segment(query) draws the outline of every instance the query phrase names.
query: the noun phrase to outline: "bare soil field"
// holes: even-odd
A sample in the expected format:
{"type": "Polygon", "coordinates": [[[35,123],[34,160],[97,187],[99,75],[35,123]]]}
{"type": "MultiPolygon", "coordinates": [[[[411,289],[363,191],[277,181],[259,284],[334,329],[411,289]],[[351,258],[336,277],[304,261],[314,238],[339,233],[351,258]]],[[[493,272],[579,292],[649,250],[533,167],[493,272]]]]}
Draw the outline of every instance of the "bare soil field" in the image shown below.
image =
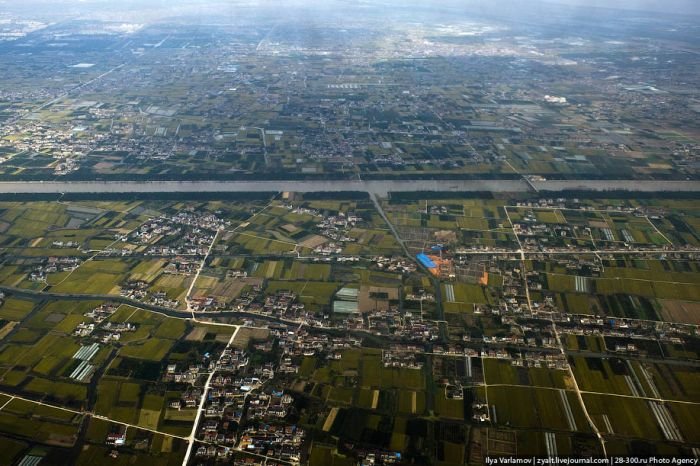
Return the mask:
{"type": "Polygon", "coordinates": [[[662,307],[661,312],[661,316],[665,321],[672,322],[700,325],[700,303],[696,302],[691,302],[676,300],[661,300],[662,307]]]}

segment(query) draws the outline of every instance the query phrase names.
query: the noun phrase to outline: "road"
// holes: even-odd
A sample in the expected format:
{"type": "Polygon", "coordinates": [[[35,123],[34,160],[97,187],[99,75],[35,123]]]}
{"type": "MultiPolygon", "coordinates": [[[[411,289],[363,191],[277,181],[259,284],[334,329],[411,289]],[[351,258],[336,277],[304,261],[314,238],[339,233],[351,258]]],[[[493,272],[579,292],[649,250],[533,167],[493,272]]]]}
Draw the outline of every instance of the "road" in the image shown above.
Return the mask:
{"type": "MultiPolygon", "coordinates": [[[[378,198],[376,193],[372,193],[371,198],[377,210],[389,228],[395,238],[403,250],[405,255],[417,265],[422,270],[427,274],[433,284],[437,314],[437,319],[444,322],[444,311],[442,303],[442,291],[439,279],[434,276],[421,262],[417,260],[415,255],[410,253],[404,241],[401,237],[393,224],[389,219],[382,207],[381,202],[378,198]]],[[[441,339],[445,342],[447,341],[447,332],[445,326],[440,326],[441,339]]],[[[423,316],[423,312],[421,310],[421,320],[423,316]]]]}
{"type": "Polygon", "coordinates": [[[222,229],[217,229],[217,230],[210,244],[206,254],[202,260],[192,281],[188,290],[185,298],[188,312],[191,312],[193,320],[195,316],[194,311],[192,307],[191,298],[192,292],[195,286],[197,281],[203,270],[215,244],[222,229]]]}
{"type": "MultiPolygon", "coordinates": [[[[582,394],[571,365],[567,363],[566,367],[569,374],[569,378],[573,386],[573,390],[576,395],[585,417],[588,423],[600,443],[604,458],[608,458],[604,437],[593,420],[589,413],[582,394]]],[[[523,283],[526,296],[528,310],[532,316],[533,311],[526,271],[527,271],[526,257],[524,253],[524,248],[517,231],[508,211],[508,207],[504,207],[505,214],[512,229],[519,247],[518,254],[520,255],[523,283]]],[[[567,358],[567,352],[562,340],[559,335],[556,323],[552,315],[551,326],[555,341],[557,342],[561,355],[567,358]]],[[[485,374],[484,379],[486,380],[485,374]]]]}
{"type": "MultiPolygon", "coordinates": [[[[205,267],[208,258],[211,254],[219,236],[223,230],[222,229],[218,229],[210,244],[206,254],[202,260],[186,294],[187,311],[191,312],[193,320],[195,320],[195,313],[192,307],[192,293],[196,285],[198,279],[205,267]]],[[[253,213],[246,222],[241,222],[235,229],[226,232],[230,233],[234,233],[241,227],[254,219],[258,215],[272,206],[275,198],[273,197],[269,204],[262,209],[253,213]]]]}
{"type": "MultiPolygon", "coordinates": [[[[210,373],[204,386],[197,412],[190,435],[187,437],[188,447],[182,463],[183,466],[187,466],[196,442],[196,434],[202,415],[204,411],[205,405],[212,380],[216,372],[216,366],[210,373]]],[[[225,349],[221,353],[217,364],[217,366],[225,354],[225,350],[231,346],[240,330],[241,326],[237,326],[235,331],[232,335],[225,349]]]]}
{"type": "MultiPolygon", "coordinates": [[[[649,401],[655,401],[661,403],[674,403],[689,406],[696,406],[700,405],[700,402],[654,397],[641,396],[637,395],[629,395],[616,393],[581,390],[581,393],[599,396],[605,396],[621,398],[635,399],[649,401]]],[[[511,388],[519,388],[526,387],[529,385],[519,384],[500,383],[498,384],[488,384],[489,388],[496,388],[500,387],[511,388]]],[[[555,387],[537,386],[537,390],[543,390],[573,392],[574,390],[568,388],[564,389],[555,387]]],[[[483,387],[487,386],[484,382],[472,384],[475,387],[483,387]]]]}
{"type": "MultiPolygon", "coordinates": [[[[171,192],[184,193],[274,193],[287,191],[298,192],[342,192],[346,191],[365,192],[384,197],[391,192],[531,192],[532,188],[524,180],[372,180],[368,181],[352,180],[308,180],[306,181],[74,181],[46,181],[0,182],[0,194],[62,194],[66,193],[99,194],[110,193],[114,194],[165,193],[171,192]]],[[[700,192],[700,181],[635,181],[578,180],[574,181],[541,181],[534,184],[539,192],[559,192],[568,190],[605,191],[625,189],[634,192],[700,192]]]]}

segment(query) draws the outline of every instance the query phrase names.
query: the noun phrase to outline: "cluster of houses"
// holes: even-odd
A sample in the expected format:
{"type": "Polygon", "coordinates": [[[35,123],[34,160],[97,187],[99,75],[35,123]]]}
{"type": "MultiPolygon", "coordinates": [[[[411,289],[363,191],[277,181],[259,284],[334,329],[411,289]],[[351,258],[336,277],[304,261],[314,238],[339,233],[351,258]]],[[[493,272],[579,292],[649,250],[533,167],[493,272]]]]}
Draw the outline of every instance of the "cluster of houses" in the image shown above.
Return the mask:
{"type": "Polygon", "coordinates": [[[298,463],[301,459],[302,445],[305,439],[306,435],[305,431],[300,427],[293,425],[262,424],[249,427],[242,431],[239,446],[240,450],[290,462],[298,463]]]}
{"type": "Polygon", "coordinates": [[[93,309],[85,314],[85,316],[94,320],[98,324],[102,322],[108,318],[115,313],[119,306],[118,304],[114,303],[105,303],[93,309]]]}
{"type": "Polygon", "coordinates": [[[290,395],[286,394],[282,391],[274,391],[270,394],[263,393],[250,395],[247,399],[248,404],[247,417],[248,421],[259,421],[270,422],[279,419],[284,419],[288,414],[294,400],[290,395]]]}
{"type": "Polygon", "coordinates": [[[87,322],[82,322],[77,326],[73,332],[73,336],[82,337],[92,336],[105,343],[107,343],[120,340],[123,333],[128,332],[134,332],[137,328],[136,324],[126,323],[114,323],[108,322],[100,327],[95,327],[95,323],[87,322]],[[94,332],[99,328],[99,333],[94,332]]]}
{"type": "Polygon", "coordinates": [[[148,290],[150,285],[146,282],[142,281],[129,281],[121,286],[120,291],[120,295],[131,299],[140,300],[145,298],[149,295],[148,290]]]}
{"type": "Polygon", "coordinates": [[[433,321],[418,319],[412,316],[405,319],[405,324],[396,330],[395,335],[412,341],[421,342],[433,342],[439,339],[439,327],[437,323],[433,321]]]}
{"type": "Polygon", "coordinates": [[[241,456],[234,458],[232,461],[233,466],[288,466],[287,463],[279,463],[275,461],[268,458],[261,458],[257,457],[245,456],[241,455],[241,456]]]}
{"type": "Polygon", "coordinates": [[[178,300],[169,299],[165,291],[158,291],[151,294],[151,298],[149,302],[152,304],[163,307],[176,308],[180,305],[178,300]]]}
{"type": "MultiPolygon", "coordinates": [[[[193,384],[197,381],[201,373],[207,369],[201,364],[189,364],[187,367],[176,364],[169,364],[163,376],[163,381],[167,383],[171,382],[193,384]]],[[[192,408],[197,406],[201,393],[197,388],[187,392],[178,400],[171,402],[171,408],[179,409],[183,407],[192,408]]]]}
{"type": "MultiPolygon", "coordinates": [[[[79,160],[91,151],[107,137],[106,133],[92,132],[86,137],[77,137],[77,133],[83,133],[87,128],[80,126],[75,126],[71,124],[51,125],[38,121],[33,121],[24,127],[18,125],[13,127],[19,129],[16,134],[26,135],[13,141],[13,147],[16,152],[24,152],[49,154],[57,161],[53,166],[55,175],[64,175],[80,168],[79,160]]],[[[11,131],[8,127],[4,132],[6,134],[11,131]]]]}
{"type": "MultiPolygon", "coordinates": [[[[534,350],[520,350],[516,352],[510,351],[504,348],[490,348],[481,344],[481,349],[457,344],[451,344],[446,346],[440,345],[433,346],[432,351],[435,355],[455,357],[467,358],[468,365],[467,376],[471,378],[471,358],[496,359],[510,361],[513,366],[522,367],[546,368],[553,369],[567,370],[567,358],[559,352],[549,352],[534,350]]],[[[393,351],[405,351],[400,348],[393,351]]]]}
{"type": "Polygon", "coordinates": [[[359,460],[359,466],[380,466],[398,464],[402,463],[402,455],[400,452],[360,448],[354,448],[353,452],[359,460]]]}
{"type": "Polygon", "coordinates": [[[190,258],[192,257],[177,256],[172,259],[169,262],[163,269],[163,274],[176,275],[182,275],[189,276],[196,273],[197,270],[200,265],[200,261],[190,258]]]}
{"type": "Polygon", "coordinates": [[[74,257],[49,257],[34,269],[30,274],[29,281],[40,282],[45,282],[47,274],[62,272],[69,272],[74,270],[79,267],[82,261],[80,258],[74,257]]]}
{"type": "Polygon", "coordinates": [[[334,242],[329,242],[318,246],[313,249],[313,253],[317,255],[324,256],[330,256],[334,254],[341,254],[343,249],[342,245],[340,245],[334,242]]]}
{"type": "Polygon", "coordinates": [[[324,217],[322,221],[316,225],[321,235],[338,243],[356,242],[356,239],[349,236],[349,231],[364,219],[353,213],[346,214],[341,212],[337,215],[324,217]]]}
{"type": "Polygon", "coordinates": [[[239,311],[246,311],[259,312],[261,308],[256,309],[254,302],[257,298],[262,292],[262,287],[258,285],[252,285],[252,287],[250,290],[242,292],[240,296],[235,299],[232,304],[232,309],[239,311]]]}
{"type": "Polygon", "coordinates": [[[407,293],[405,297],[405,301],[430,302],[435,302],[435,295],[426,291],[426,290],[421,288],[415,292],[407,293]]]}
{"type": "Polygon", "coordinates": [[[272,295],[268,295],[265,299],[262,312],[269,315],[273,315],[281,317],[294,318],[298,318],[304,313],[305,305],[297,302],[297,296],[294,292],[286,290],[281,290],[272,295]]]}
{"type": "MultiPolygon", "coordinates": [[[[167,256],[190,256],[205,255],[214,239],[216,232],[230,225],[230,221],[225,221],[212,214],[198,214],[188,211],[183,211],[173,215],[153,218],[144,223],[129,236],[137,243],[152,245],[146,250],[146,255],[167,256]],[[167,244],[158,244],[163,239],[168,239],[167,244]]],[[[126,236],[125,241],[130,238],[126,236]]]]}
{"type": "Polygon", "coordinates": [[[422,369],[424,363],[417,360],[417,353],[423,353],[423,348],[415,346],[399,347],[393,344],[391,349],[382,352],[382,362],[384,367],[389,368],[395,368],[422,369]]]}
{"type": "Polygon", "coordinates": [[[464,399],[464,390],[463,386],[459,383],[455,384],[447,384],[445,387],[445,396],[447,399],[460,400],[464,399]]]}
{"type": "Polygon", "coordinates": [[[151,219],[140,226],[132,235],[142,243],[147,243],[166,236],[174,236],[183,233],[188,239],[188,244],[206,244],[207,238],[214,239],[210,234],[224,228],[225,226],[230,225],[230,221],[225,221],[210,213],[204,214],[197,214],[189,210],[184,210],[169,216],[165,215],[151,219]]]}
{"type": "MultiPolygon", "coordinates": [[[[243,451],[289,462],[299,462],[301,457],[301,448],[305,435],[303,430],[284,421],[293,405],[294,399],[283,391],[272,389],[264,390],[266,382],[275,377],[275,364],[269,363],[253,368],[249,367],[250,357],[246,351],[228,346],[215,364],[216,374],[210,381],[204,404],[203,420],[198,427],[197,438],[207,444],[196,449],[196,456],[228,460],[236,451],[243,451]]],[[[180,400],[176,400],[178,409],[197,409],[203,394],[200,389],[193,389],[183,395],[180,400]]]]}
{"type": "Polygon", "coordinates": [[[55,248],[77,248],[79,247],[79,243],[74,241],[62,242],[64,241],[53,241],[52,243],[52,247],[55,248]]]}
{"type": "Polygon", "coordinates": [[[302,329],[297,332],[291,332],[273,330],[273,334],[279,338],[278,346],[282,352],[284,357],[313,356],[321,353],[333,355],[344,349],[360,347],[362,340],[351,336],[341,337],[334,337],[323,334],[313,334],[306,330],[302,329]]]}
{"type": "Polygon", "coordinates": [[[621,318],[605,318],[597,316],[559,314],[552,317],[560,328],[560,332],[577,335],[593,335],[614,338],[627,343],[616,343],[614,347],[616,352],[631,353],[647,353],[639,345],[628,340],[649,340],[674,344],[683,344],[690,338],[700,335],[700,328],[689,324],[621,318]]]}
{"type": "Polygon", "coordinates": [[[197,296],[189,299],[190,308],[196,312],[212,312],[225,309],[225,302],[219,299],[213,297],[205,296],[197,296]]]}
{"type": "Polygon", "coordinates": [[[490,422],[490,410],[488,405],[480,401],[476,401],[471,404],[472,414],[472,420],[479,423],[483,423],[490,422]]]}
{"type": "Polygon", "coordinates": [[[548,247],[567,247],[567,242],[563,239],[575,237],[573,232],[575,228],[565,224],[556,224],[536,223],[538,222],[533,212],[525,213],[523,220],[527,223],[514,223],[513,227],[516,234],[521,238],[523,245],[527,249],[538,249],[546,245],[548,247]]]}
{"type": "Polygon", "coordinates": [[[340,327],[356,330],[361,330],[368,331],[376,335],[382,335],[395,337],[417,342],[425,342],[436,341],[439,337],[439,327],[436,322],[428,320],[424,320],[419,316],[412,313],[404,313],[400,312],[397,306],[391,306],[387,309],[377,309],[361,314],[351,315],[340,323],[340,327]]]}
{"type": "Polygon", "coordinates": [[[150,303],[156,305],[165,307],[176,308],[179,304],[179,300],[172,300],[167,297],[167,293],[163,291],[150,292],[150,284],[139,281],[135,282],[129,282],[121,287],[120,292],[121,296],[150,303]]]}
{"type": "Polygon", "coordinates": [[[162,291],[151,292],[149,283],[142,281],[130,281],[120,287],[120,295],[123,297],[146,302],[159,306],[175,308],[179,305],[179,301],[169,299],[166,292],[162,291]]]}
{"type": "MultiPolygon", "coordinates": [[[[296,332],[289,331],[283,326],[273,326],[271,328],[271,335],[277,339],[277,344],[282,353],[276,372],[280,374],[296,374],[299,370],[299,363],[300,357],[305,356],[323,355],[329,359],[341,359],[341,350],[361,346],[361,340],[350,336],[344,337],[331,337],[327,335],[314,334],[302,329],[296,332]]],[[[268,342],[261,342],[256,345],[262,351],[268,351],[272,349],[272,345],[268,342]]]]}
{"type": "Polygon", "coordinates": [[[286,204],[283,206],[293,213],[301,215],[308,215],[316,217],[322,217],[322,214],[316,209],[309,208],[298,206],[295,207],[293,204],[286,204]]]}
{"type": "MultiPolygon", "coordinates": [[[[637,243],[633,234],[626,228],[616,228],[617,235],[612,227],[606,227],[606,224],[572,225],[565,223],[552,223],[540,221],[537,215],[537,209],[573,209],[586,212],[595,210],[644,217],[654,220],[662,219],[664,212],[652,207],[625,207],[609,205],[595,208],[591,206],[582,206],[578,199],[567,200],[561,199],[541,199],[537,201],[521,202],[516,203],[517,208],[526,209],[522,216],[522,220],[513,225],[515,233],[521,238],[523,246],[526,250],[533,251],[558,252],[574,251],[581,248],[570,240],[577,238],[582,238],[594,241],[596,249],[600,252],[609,249],[617,250],[622,248],[631,249],[633,242],[637,251],[658,249],[660,247],[650,243],[637,243]]],[[[688,249],[695,249],[693,245],[688,249]]],[[[662,248],[669,247],[665,244],[662,248]]]]}
{"type": "Polygon", "coordinates": [[[113,303],[106,303],[95,308],[83,315],[93,320],[93,322],[80,322],[73,331],[73,335],[81,338],[91,336],[105,343],[120,340],[123,333],[136,331],[137,325],[130,323],[116,323],[110,322],[102,323],[117,311],[118,305],[113,303]]]}
{"type": "Polygon", "coordinates": [[[403,257],[393,257],[377,256],[372,258],[372,262],[381,270],[394,273],[401,273],[405,275],[411,274],[417,270],[415,262],[403,257]]]}

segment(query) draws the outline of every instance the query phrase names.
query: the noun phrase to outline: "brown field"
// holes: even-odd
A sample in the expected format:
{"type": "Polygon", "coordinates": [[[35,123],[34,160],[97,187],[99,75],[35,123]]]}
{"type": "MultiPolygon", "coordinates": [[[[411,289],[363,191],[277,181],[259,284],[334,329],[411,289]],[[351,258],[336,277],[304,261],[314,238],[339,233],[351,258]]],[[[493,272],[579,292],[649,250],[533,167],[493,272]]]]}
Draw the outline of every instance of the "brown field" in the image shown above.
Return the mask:
{"type": "Polygon", "coordinates": [[[94,165],[94,169],[98,171],[112,170],[114,168],[114,164],[113,163],[105,162],[100,162],[94,165]]]}
{"type": "Polygon", "coordinates": [[[5,336],[11,332],[18,323],[18,322],[13,321],[9,321],[5,326],[0,329],[0,340],[1,340],[6,337],[5,336]]]}
{"type": "Polygon", "coordinates": [[[325,432],[329,432],[336,419],[339,409],[337,408],[332,408],[329,414],[324,423],[323,430],[325,432]]]}
{"type": "Polygon", "coordinates": [[[263,282],[263,279],[250,277],[249,278],[239,279],[231,279],[223,282],[219,282],[212,292],[212,295],[229,299],[239,297],[244,287],[248,285],[253,286],[262,286],[263,282]]]}
{"type": "Polygon", "coordinates": [[[299,244],[302,246],[311,249],[315,248],[328,242],[327,238],[317,235],[312,236],[305,239],[299,244]]]}
{"type": "Polygon", "coordinates": [[[247,348],[248,344],[251,340],[262,340],[266,339],[269,335],[269,330],[265,329],[255,328],[241,328],[237,335],[232,345],[238,348],[247,348]]]}
{"type": "Polygon", "coordinates": [[[76,444],[77,437],[57,434],[51,433],[48,438],[46,442],[49,445],[61,447],[72,447],[76,444]]]}
{"type": "Polygon", "coordinates": [[[207,329],[204,327],[196,327],[186,336],[185,340],[188,341],[202,341],[207,333],[207,329]]]}
{"type": "Polygon", "coordinates": [[[700,325],[700,303],[696,302],[689,302],[677,300],[660,300],[662,305],[661,314],[662,318],[666,321],[671,322],[683,323],[695,325],[700,325]]]}
{"type": "Polygon", "coordinates": [[[373,310],[388,310],[390,306],[390,300],[399,300],[399,288],[393,287],[386,287],[364,286],[363,284],[358,295],[359,309],[363,312],[373,310]],[[373,296],[377,293],[384,293],[387,295],[386,299],[375,299],[373,296]]]}

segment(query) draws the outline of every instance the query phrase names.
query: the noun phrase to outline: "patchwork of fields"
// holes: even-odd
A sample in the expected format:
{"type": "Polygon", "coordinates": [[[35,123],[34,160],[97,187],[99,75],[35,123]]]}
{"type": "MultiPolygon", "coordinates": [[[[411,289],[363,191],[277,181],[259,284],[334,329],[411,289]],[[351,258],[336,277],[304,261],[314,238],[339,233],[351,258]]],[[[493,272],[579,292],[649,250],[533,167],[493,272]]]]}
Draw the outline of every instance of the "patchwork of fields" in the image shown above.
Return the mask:
{"type": "MultiPolygon", "coordinates": [[[[368,198],[318,200],[297,195],[286,198],[221,201],[132,201],[0,202],[0,293],[0,442],[11,461],[39,448],[47,461],[71,450],[75,464],[101,463],[115,447],[105,439],[124,435],[118,461],[181,464],[195,424],[207,377],[239,325],[244,325],[233,346],[246,353],[248,367],[231,371],[250,378],[271,377],[255,394],[286,393],[295,407],[275,422],[300,426],[308,433],[301,461],[313,465],[354,464],[358,451],[401,456],[417,464],[460,465],[478,463],[485,455],[595,455],[610,454],[628,455],[640,448],[655,454],[686,456],[699,447],[700,373],[698,233],[697,207],[681,200],[534,200],[525,196],[497,199],[385,199],[379,204],[396,231],[387,225],[368,198]],[[403,252],[404,245],[411,254],[425,252],[440,266],[438,271],[426,270],[403,252]]],[[[222,411],[233,419],[254,411],[222,411]]],[[[261,423],[240,420],[248,429],[261,423]]]]}

